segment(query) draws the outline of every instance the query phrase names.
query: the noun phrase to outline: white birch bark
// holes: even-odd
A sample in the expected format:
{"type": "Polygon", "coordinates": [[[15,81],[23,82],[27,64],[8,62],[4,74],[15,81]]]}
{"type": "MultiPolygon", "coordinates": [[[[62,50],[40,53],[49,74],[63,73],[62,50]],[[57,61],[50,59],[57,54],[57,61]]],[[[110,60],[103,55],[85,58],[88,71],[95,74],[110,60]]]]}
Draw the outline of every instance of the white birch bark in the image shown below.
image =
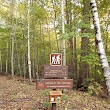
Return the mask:
{"type": "MultiPolygon", "coordinates": [[[[64,0],[62,0],[61,3],[61,8],[62,20],[62,34],[64,34],[65,33],[64,22],[65,21],[64,16],[64,0]]],[[[63,41],[63,66],[66,66],[66,51],[65,42],[65,38],[63,41]]]]}
{"type": "Polygon", "coordinates": [[[32,82],[31,75],[31,66],[30,53],[30,0],[28,0],[28,63],[29,75],[30,82],[32,82]]]}
{"type": "Polygon", "coordinates": [[[102,65],[103,74],[105,78],[107,88],[109,97],[110,95],[110,70],[107,58],[105,52],[102,39],[101,36],[101,32],[99,20],[97,6],[96,5],[96,1],[94,0],[90,0],[90,2],[91,10],[93,19],[95,34],[95,38],[97,47],[98,53],[100,59],[101,67],[102,65]]]}

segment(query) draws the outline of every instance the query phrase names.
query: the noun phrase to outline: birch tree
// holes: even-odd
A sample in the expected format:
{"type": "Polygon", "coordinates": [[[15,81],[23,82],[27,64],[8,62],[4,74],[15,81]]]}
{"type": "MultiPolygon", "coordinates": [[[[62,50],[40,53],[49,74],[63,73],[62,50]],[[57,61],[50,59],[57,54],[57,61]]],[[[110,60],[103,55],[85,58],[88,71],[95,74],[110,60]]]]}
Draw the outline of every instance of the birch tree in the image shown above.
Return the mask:
{"type": "Polygon", "coordinates": [[[95,0],[90,0],[91,11],[92,13],[94,27],[95,33],[95,40],[97,48],[98,53],[100,60],[101,65],[104,77],[105,77],[106,84],[108,92],[109,97],[110,95],[110,70],[108,62],[104,48],[102,39],[101,34],[101,32],[99,20],[97,7],[96,2],[95,0]]]}
{"type": "Polygon", "coordinates": [[[28,0],[28,63],[29,75],[30,83],[31,81],[31,67],[30,54],[30,0],[28,0]]]}

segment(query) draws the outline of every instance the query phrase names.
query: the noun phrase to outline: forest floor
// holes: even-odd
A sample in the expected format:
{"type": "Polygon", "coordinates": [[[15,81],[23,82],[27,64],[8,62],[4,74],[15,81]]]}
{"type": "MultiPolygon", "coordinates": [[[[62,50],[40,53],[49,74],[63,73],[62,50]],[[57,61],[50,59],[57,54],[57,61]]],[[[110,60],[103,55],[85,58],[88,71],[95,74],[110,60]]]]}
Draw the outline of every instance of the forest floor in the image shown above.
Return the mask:
{"type": "MultiPolygon", "coordinates": [[[[34,81],[32,84],[27,83],[29,82],[24,82],[17,79],[19,78],[12,79],[8,77],[4,76],[0,76],[0,110],[51,110],[51,104],[49,107],[49,90],[36,90],[36,85],[34,81]]],[[[110,100],[104,98],[100,98],[89,95],[86,93],[74,90],[69,90],[66,94],[63,93],[62,102],[58,104],[57,105],[57,110],[110,110],[110,100]]]]}

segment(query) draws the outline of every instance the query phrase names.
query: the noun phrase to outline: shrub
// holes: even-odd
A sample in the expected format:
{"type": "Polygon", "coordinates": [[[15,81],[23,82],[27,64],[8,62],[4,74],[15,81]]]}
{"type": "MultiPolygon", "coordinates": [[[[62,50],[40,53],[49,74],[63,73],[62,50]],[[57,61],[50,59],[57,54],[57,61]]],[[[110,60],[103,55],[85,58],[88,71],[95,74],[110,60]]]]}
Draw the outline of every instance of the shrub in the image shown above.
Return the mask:
{"type": "Polygon", "coordinates": [[[63,94],[62,97],[62,101],[69,99],[68,98],[66,94],[63,94]]]}
{"type": "Polygon", "coordinates": [[[43,93],[45,96],[49,96],[49,90],[44,90],[43,93]]]}
{"type": "Polygon", "coordinates": [[[104,88],[100,85],[102,84],[98,84],[100,83],[93,81],[95,82],[91,82],[88,87],[88,92],[89,94],[98,96],[101,92],[102,94],[102,88],[104,88]]]}
{"type": "Polygon", "coordinates": [[[43,107],[46,109],[50,108],[50,102],[46,101],[43,103],[43,107]]]}

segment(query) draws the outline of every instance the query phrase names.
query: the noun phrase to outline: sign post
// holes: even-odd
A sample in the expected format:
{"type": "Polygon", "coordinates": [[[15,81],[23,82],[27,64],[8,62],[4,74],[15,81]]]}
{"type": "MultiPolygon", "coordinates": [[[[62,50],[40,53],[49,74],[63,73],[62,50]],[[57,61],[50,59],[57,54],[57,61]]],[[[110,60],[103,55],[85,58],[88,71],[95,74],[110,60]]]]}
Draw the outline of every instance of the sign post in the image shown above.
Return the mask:
{"type": "MultiPolygon", "coordinates": [[[[50,54],[50,65],[53,66],[61,66],[62,64],[62,54],[58,53],[54,53],[50,54]]],[[[56,110],[56,103],[52,103],[52,110],[56,110]]],[[[58,74],[54,75],[57,76],[57,75],[58,74]]],[[[57,89],[52,89],[55,90],[57,89]]],[[[56,73],[58,73],[57,71],[56,73]]]]}
{"type": "Polygon", "coordinates": [[[37,79],[36,85],[37,89],[53,89],[53,91],[50,91],[49,100],[52,105],[52,106],[51,110],[56,110],[56,103],[60,103],[62,98],[62,91],[57,91],[57,89],[72,89],[73,87],[73,79],[61,79],[68,76],[68,67],[66,66],[62,66],[62,54],[60,53],[51,53],[50,56],[50,65],[45,65],[44,68],[44,79],[37,79]]]}
{"type": "Polygon", "coordinates": [[[50,110],[56,110],[56,103],[52,103],[52,109],[50,110]]]}

